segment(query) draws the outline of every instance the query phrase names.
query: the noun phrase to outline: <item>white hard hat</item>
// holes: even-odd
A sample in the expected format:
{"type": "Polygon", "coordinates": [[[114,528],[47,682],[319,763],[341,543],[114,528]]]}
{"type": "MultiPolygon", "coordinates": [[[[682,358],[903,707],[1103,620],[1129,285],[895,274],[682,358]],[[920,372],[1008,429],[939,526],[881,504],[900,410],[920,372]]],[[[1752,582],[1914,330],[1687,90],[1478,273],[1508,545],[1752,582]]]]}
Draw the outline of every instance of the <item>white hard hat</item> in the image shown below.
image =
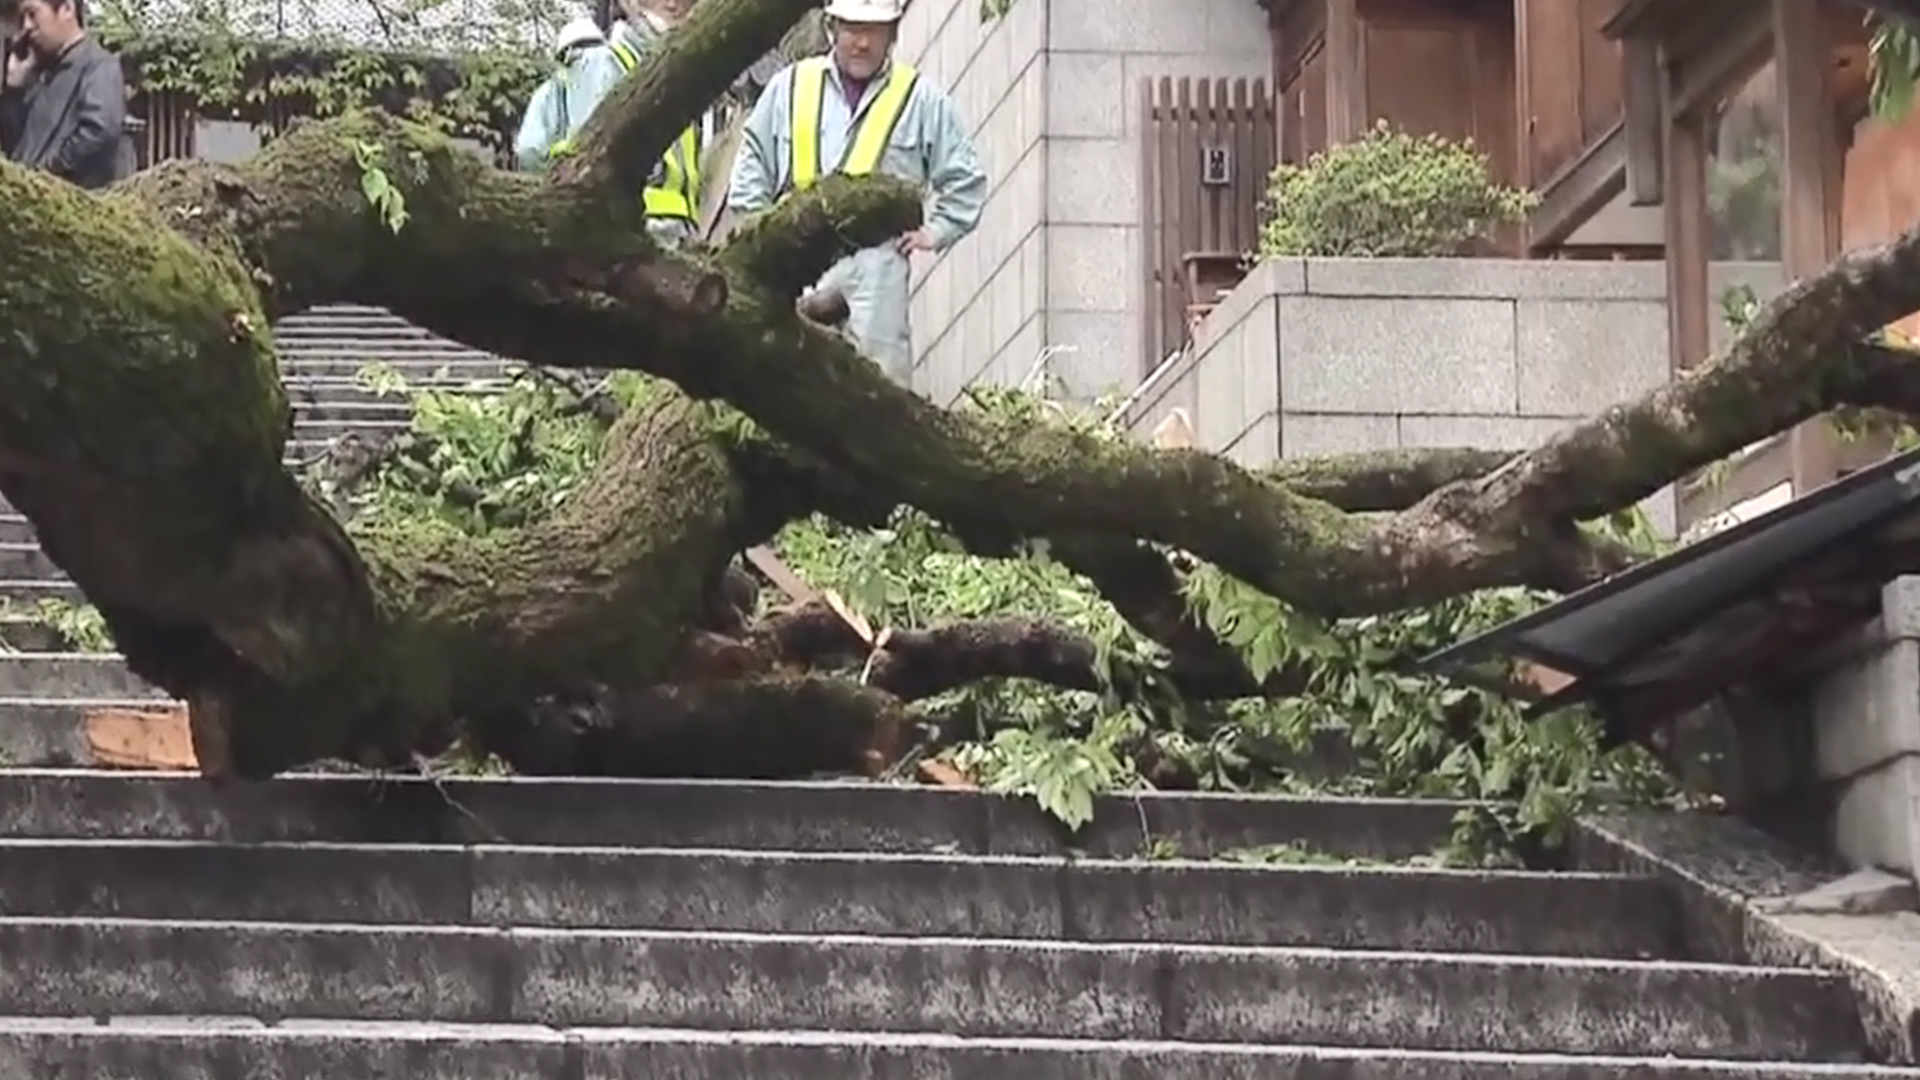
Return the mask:
{"type": "Polygon", "coordinates": [[[892,23],[900,21],[904,14],[905,0],[828,0],[824,8],[824,14],[831,19],[854,23],[892,23]]]}
{"type": "Polygon", "coordinates": [[[563,52],[570,48],[584,43],[605,41],[604,35],[592,19],[580,17],[571,20],[562,27],[557,36],[555,46],[555,52],[563,52]]]}

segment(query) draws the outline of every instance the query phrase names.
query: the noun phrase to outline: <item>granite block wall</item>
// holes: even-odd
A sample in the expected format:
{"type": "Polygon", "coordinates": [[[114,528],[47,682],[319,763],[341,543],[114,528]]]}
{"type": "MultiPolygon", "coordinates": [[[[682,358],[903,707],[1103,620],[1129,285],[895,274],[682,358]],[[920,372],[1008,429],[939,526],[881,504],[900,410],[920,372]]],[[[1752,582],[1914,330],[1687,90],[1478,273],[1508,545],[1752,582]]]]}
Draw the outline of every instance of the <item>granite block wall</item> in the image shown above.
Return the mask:
{"type": "Polygon", "coordinates": [[[915,388],[944,404],[973,381],[1018,382],[1047,356],[1047,369],[1078,397],[1131,388],[1152,364],[1141,356],[1137,328],[1143,269],[1139,220],[1139,79],[1164,75],[1264,76],[1271,62],[1263,11],[1246,0],[1019,0],[1003,20],[982,24],[976,0],[914,0],[902,25],[900,55],[937,79],[954,96],[986,160],[992,191],[980,230],[940,258],[927,258],[917,268],[912,313],[918,359],[915,388]]]}
{"type": "MultiPolygon", "coordinates": [[[[1458,446],[1524,449],[1563,427],[1666,380],[1669,370],[1663,269],[1658,263],[1488,260],[1273,260],[1258,267],[1199,327],[1194,349],[1136,402],[1127,419],[1136,431],[1148,432],[1175,407],[1185,409],[1200,443],[1253,466],[1288,457],[1395,447],[1458,446]]],[[[1742,281],[1767,296],[1781,287],[1778,264],[1724,264],[1714,268],[1716,290],[1742,281]]],[[[1653,507],[1657,520],[1672,521],[1670,497],[1653,507]]]]}

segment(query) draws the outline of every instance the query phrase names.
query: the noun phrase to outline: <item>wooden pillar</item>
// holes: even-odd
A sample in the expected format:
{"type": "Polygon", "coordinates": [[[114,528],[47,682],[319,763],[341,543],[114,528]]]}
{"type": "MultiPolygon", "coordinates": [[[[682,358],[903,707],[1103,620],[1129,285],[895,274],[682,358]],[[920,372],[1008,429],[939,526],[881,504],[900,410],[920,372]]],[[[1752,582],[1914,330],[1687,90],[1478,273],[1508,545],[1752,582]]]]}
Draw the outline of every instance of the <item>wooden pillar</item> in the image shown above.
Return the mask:
{"type": "Polygon", "coordinates": [[[1325,28],[1326,96],[1326,140],[1329,147],[1355,141],[1367,131],[1365,52],[1357,0],[1326,0],[1325,28]]]}
{"type": "MultiPolygon", "coordinates": [[[[1840,149],[1834,110],[1827,91],[1826,77],[1831,51],[1819,0],[1772,0],[1774,54],[1782,137],[1781,233],[1783,268],[1789,281],[1820,271],[1840,251],[1837,208],[1840,197],[1835,159],[1840,149]]],[[[1792,488],[1797,498],[1838,476],[1838,446],[1833,430],[1823,417],[1799,425],[1791,434],[1792,488]]]]}
{"type": "Polygon", "coordinates": [[[1663,77],[1658,43],[1645,37],[1634,37],[1622,42],[1623,78],[1623,121],[1626,144],[1628,197],[1631,206],[1651,206],[1663,204],[1664,107],[1662,97],[1663,77]]]}
{"type": "Polygon", "coordinates": [[[1661,161],[1671,370],[1676,373],[1701,363],[1710,355],[1712,307],[1709,282],[1709,216],[1706,181],[1708,156],[1705,118],[1699,109],[1683,110],[1673,101],[1671,80],[1662,75],[1663,143],[1661,161]]]}
{"type": "Polygon", "coordinates": [[[1284,30],[1283,5],[1276,0],[1267,6],[1270,54],[1272,58],[1270,66],[1270,84],[1272,89],[1274,108],[1273,144],[1276,163],[1286,161],[1286,134],[1288,119],[1288,96],[1285,91],[1288,62],[1287,39],[1284,30]]]}
{"type": "Polygon", "coordinates": [[[1534,190],[1541,186],[1546,177],[1539,175],[1532,120],[1534,107],[1530,74],[1537,59],[1532,55],[1530,19],[1534,0],[1513,0],[1514,66],[1515,77],[1514,112],[1517,172],[1515,183],[1523,189],[1534,190]]]}

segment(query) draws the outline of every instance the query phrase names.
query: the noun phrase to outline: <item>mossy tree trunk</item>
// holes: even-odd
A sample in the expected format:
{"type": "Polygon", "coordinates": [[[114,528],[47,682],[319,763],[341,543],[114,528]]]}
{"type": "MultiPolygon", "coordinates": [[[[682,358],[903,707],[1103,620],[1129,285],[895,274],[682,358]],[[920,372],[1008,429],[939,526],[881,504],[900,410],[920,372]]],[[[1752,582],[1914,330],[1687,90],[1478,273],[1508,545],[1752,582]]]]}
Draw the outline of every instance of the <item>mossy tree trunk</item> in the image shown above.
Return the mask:
{"type": "Polygon", "coordinates": [[[1920,366],[1908,352],[1860,343],[1866,333],[1920,306],[1920,232],[1845,259],[1771,304],[1713,365],[1522,454],[1365,455],[1253,473],[1207,452],[1166,452],[942,410],[891,384],[844,342],[796,314],[795,295],[840,254],[903,232],[919,219],[917,193],[889,181],[830,181],[736,231],[720,250],[668,256],[647,241],[634,192],[672,135],[813,6],[812,0],[708,0],[668,50],[616,93],[554,176],[533,178],[489,170],[434,134],[387,117],[361,114],[298,127],[244,166],[170,162],[99,196],[0,163],[0,239],[11,260],[0,280],[0,490],[33,521],[46,549],[100,608],[134,670],[191,703],[197,753],[209,774],[263,775],[327,757],[391,764],[463,736],[529,770],[780,774],[884,759],[900,723],[897,702],[960,678],[1026,674],[1075,685],[1089,660],[1053,631],[1015,622],[898,640],[879,684],[858,687],[779,671],[794,648],[841,655],[858,644],[770,632],[730,643],[707,624],[728,557],[815,509],[865,522],[907,503],[936,515],[982,552],[1043,536],[1145,632],[1166,644],[1198,693],[1285,693],[1284,675],[1259,686],[1184,613],[1173,572],[1148,541],[1188,551],[1301,608],[1329,616],[1391,610],[1495,585],[1577,586],[1623,565],[1628,556],[1576,527],[1767,435],[1840,404],[1920,406],[1920,366]],[[280,464],[291,420],[267,329],[272,319],[329,300],[382,305],[444,336],[544,366],[639,369],[674,382],[619,419],[591,482],[555,519],[487,538],[345,529],[280,464]],[[610,694],[629,702],[622,725],[583,721],[564,704],[610,694]],[[406,220],[369,204],[361,181],[370,164],[391,182],[406,220]],[[820,722],[796,727],[794,703],[818,708],[820,722]]]}

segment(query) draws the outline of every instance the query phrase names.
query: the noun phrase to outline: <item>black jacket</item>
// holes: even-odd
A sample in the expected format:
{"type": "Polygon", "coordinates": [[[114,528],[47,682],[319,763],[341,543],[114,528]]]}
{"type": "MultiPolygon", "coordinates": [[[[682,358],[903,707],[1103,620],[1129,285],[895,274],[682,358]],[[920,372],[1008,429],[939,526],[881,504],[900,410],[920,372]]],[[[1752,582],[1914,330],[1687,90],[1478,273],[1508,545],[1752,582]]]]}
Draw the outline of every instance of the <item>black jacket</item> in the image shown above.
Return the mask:
{"type": "Polygon", "coordinates": [[[123,140],[127,95],[119,59],[88,34],[72,45],[57,59],[44,65],[26,86],[0,93],[0,145],[13,161],[50,172],[86,189],[102,187],[130,173],[131,165],[123,140]]]}

